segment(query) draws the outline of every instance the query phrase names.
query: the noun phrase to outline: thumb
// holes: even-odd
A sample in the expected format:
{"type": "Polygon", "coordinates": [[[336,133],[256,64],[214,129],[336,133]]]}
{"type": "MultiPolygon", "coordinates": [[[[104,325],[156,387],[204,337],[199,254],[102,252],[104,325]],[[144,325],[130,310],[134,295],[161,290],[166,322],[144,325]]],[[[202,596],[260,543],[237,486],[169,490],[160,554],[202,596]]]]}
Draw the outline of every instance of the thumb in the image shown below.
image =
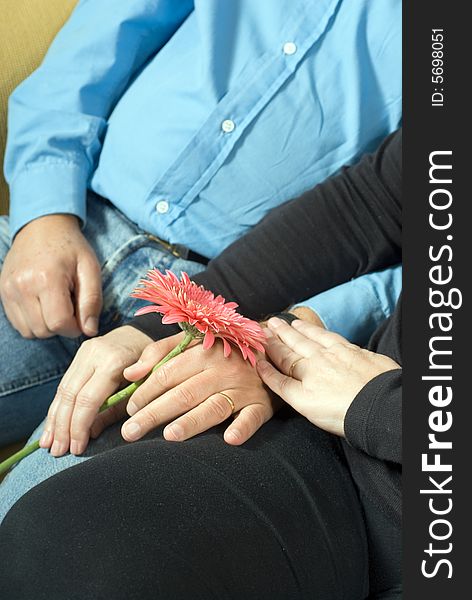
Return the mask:
{"type": "Polygon", "coordinates": [[[146,346],[137,362],[129,366],[124,370],[123,375],[127,380],[132,382],[137,381],[149,373],[159,361],[163,358],[182,340],[183,334],[179,333],[172,336],[153,342],[146,346]]]}
{"type": "Polygon", "coordinates": [[[77,278],[75,291],[77,318],[80,327],[83,333],[88,336],[93,336],[98,333],[99,319],[102,306],[102,299],[101,276],[100,268],[95,256],[88,256],[78,261],[77,268],[77,278]]]}
{"type": "Polygon", "coordinates": [[[127,367],[123,373],[124,377],[129,381],[137,381],[149,373],[152,369],[167,353],[167,352],[164,346],[167,346],[166,340],[159,340],[159,341],[149,344],[143,351],[137,362],[127,367]]]}

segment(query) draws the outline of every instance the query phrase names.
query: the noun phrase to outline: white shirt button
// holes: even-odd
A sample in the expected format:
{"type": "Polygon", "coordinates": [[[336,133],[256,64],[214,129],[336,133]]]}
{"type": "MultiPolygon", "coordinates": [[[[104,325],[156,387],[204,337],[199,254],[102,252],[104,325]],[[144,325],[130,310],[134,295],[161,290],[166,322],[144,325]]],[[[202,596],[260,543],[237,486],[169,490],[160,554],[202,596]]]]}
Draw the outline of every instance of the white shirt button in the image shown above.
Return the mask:
{"type": "Polygon", "coordinates": [[[231,133],[235,128],[235,124],[233,120],[227,119],[228,120],[224,120],[221,125],[222,130],[226,133],[231,133]]]}
{"type": "Polygon", "coordinates": [[[168,212],[169,208],[169,203],[165,200],[161,200],[156,203],[156,212],[160,214],[164,214],[168,212]]]}
{"type": "Polygon", "coordinates": [[[297,49],[297,47],[295,43],[291,42],[286,42],[283,46],[283,51],[285,55],[292,55],[296,53],[297,49]]]}

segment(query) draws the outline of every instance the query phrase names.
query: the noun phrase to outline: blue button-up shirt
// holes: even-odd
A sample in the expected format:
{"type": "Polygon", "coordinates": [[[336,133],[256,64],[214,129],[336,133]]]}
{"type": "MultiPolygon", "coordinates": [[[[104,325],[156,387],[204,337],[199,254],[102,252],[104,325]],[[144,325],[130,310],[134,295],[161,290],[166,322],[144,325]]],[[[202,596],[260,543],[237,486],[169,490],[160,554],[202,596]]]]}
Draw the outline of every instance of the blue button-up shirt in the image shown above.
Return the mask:
{"type": "Polygon", "coordinates": [[[87,186],[108,199],[140,227],[172,243],[180,243],[211,258],[259,221],[271,208],[305,191],[374,146],[399,124],[401,112],[401,0],[135,0],[128,2],[82,0],[54,41],[41,67],[16,89],[9,102],[9,132],[5,168],[11,191],[10,225],[12,236],[31,219],[56,212],[76,214],[85,223],[87,186]]]}

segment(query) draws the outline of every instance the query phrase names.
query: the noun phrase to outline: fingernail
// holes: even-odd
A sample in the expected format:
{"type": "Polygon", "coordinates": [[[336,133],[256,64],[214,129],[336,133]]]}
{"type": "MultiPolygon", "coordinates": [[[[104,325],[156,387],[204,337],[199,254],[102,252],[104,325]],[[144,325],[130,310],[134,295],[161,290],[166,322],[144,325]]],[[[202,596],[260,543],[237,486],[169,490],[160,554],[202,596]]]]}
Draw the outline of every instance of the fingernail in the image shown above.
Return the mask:
{"type": "Polygon", "coordinates": [[[136,362],[132,364],[125,368],[125,372],[126,371],[130,369],[133,369],[139,366],[144,362],[141,359],[136,362]]]}
{"type": "Polygon", "coordinates": [[[74,440],[72,440],[70,446],[70,453],[75,455],[80,454],[80,447],[78,442],[74,440]]]}
{"type": "Polygon", "coordinates": [[[236,429],[232,429],[226,433],[226,438],[230,441],[239,441],[241,438],[241,432],[238,430],[236,429]]]}
{"type": "Polygon", "coordinates": [[[277,317],[273,317],[269,319],[268,324],[274,328],[276,328],[283,324],[283,321],[277,317]]]}
{"type": "Polygon", "coordinates": [[[50,445],[52,436],[51,432],[44,431],[40,439],[40,446],[44,447],[44,446],[48,447],[50,445]]]}
{"type": "Polygon", "coordinates": [[[96,317],[88,317],[85,322],[85,328],[89,333],[90,334],[96,334],[98,331],[98,318],[96,317]]]}
{"type": "Polygon", "coordinates": [[[138,411],[138,407],[137,406],[133,401],[129,401],[126,408],[127,412],[130,416],[132,416],[138,411]]]}
{"type": "Polygon", "coordinates": [[[269,328],[265,328],[264,331],[264,335],[265,333],[266,338],[270,338],[274,337],[274,335],[273,333],[269,328]]]}
{"type": "Polygon", "coordinates": [[[51,448],[51,454],[54,456],[59,456],[63,454],[63,445],[56,440],[55,440],[51,448]]]}
{"type": "Polygon", "coordinates": [[[124,425],[124,431],[126,435],[126,437],[132,440],[138,439],[141,433],[141,426],[135,422],[131,422],[124,425]]]}
{"type": "Polygon", "coordinates": [[[169,432],[170,433],[170,437],[177,441],[182,439],[184,435],[184,432],[181,426],[177,424],[173,424],[168,426],[165,428],[165,436],[166,440],[169,436],[169,432]]]}

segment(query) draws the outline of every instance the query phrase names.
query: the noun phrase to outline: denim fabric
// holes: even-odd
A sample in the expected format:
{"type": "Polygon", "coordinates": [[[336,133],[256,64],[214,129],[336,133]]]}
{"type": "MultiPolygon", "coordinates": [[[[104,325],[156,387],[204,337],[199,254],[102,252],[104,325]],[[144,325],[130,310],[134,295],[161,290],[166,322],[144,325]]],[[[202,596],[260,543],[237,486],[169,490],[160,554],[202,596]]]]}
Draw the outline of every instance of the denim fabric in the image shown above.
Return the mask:
{"type": "MultiPolygon", "coordinates": [[[[143,303],[128,296],[149,268],[170,269],[177,273],[183,270],[192,275],[203,269],[201,264],[176,258],[164,249],[105,200],[91,193],[88,199],[88,211],[90,216],[84,234],[96,252],[102,268],[104,302],[100,322],[100,334],[127,322],[143,303]]],[[[28,437],[44,418],[59,382],[84,338],[71,339],[56,337],[45,340],[25,340],[10,325],[0,304],[0,446],[28,437]]],[[[43,451],[38,451],[34,456],[25,461],[16,475],[5,479],[0,496],[0,515],[9,504],[6,498],[13,484],[10,478],[21,481],[18,489],[25,491],[46,477],[80,459],[68,458],[56,460],[43,451]]],[[[0,266],[9,247],[8,217],[0,217],[0,266]]]]}

